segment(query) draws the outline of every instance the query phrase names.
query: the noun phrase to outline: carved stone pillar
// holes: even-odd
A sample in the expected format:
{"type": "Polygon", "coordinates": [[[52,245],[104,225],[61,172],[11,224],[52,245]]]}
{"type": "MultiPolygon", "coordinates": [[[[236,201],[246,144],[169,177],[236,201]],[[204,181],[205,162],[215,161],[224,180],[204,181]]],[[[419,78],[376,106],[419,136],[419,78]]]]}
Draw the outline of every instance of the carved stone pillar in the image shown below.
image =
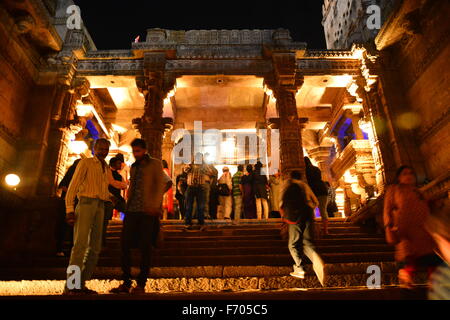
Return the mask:
{"type": "Polygon", "coordinates": [[[288,176],[291,171],[298,170],[304,173],[305,168],[303,154],[301,131],[301,126],[297,112],[295,95],[296,89],[292,88],[281,87],[276,91],[277,107],[280,117],[280,153],[281,171],[284,177],[288,176]]]}
{"type": "Polygon", "coordinates": [[[145,77],[140,77],[136,80],[139,90],[144,94],[145,102],[144,114],[141,118],[133,119],[133,123],[137,126],[142,138],[146,141],[149,154],[153,157],[160,159],[162,159],[162,147],[165,124],[163,118],[164,99],[173,84],[165,86],[162,72],[148,72],[145,77]]]}
{"type": "Polygon", "coordinates": [[[76,130],[74,115],[76,112],[76,102],[89,94],[90,86],[89,81],[84,78],[76,78],[71,88],[65,83],[59,83],[57,87],[52,112],[47,145],[46,159],[43,166],[37,191],[37,195],[44,196],[53,196],[56,192],[58,182],[66,172],[66,162],[68,154],[68,143],[73,136],[76,130]]]}
{"type": "Polygon", "coordinates": [[[322,180],[327,181],[331,183],[332,181],[331,175],[330,172],[330,155],[331,147],[329,146],[319,146],[319,147],[308,150],[308,153],[313,160],[318,164],[318,166],[322,173],[322,180]]]}
{"type": "Polygon", "coordinates": [[[279,117],[280,151],[280,162],[282,175],[286,178],[292,170],[298,170],[304,174],[305,166],[303,156],[302,138],[301,134],[302,126],[297,113],[296,97],[296,93],[303,83],[303,78],[297,73],[296,66],[296,57],[294,52],[278,52],[273,54],[274,76],[273,81],[266,79],[266,84],[271,87],[276,99],[276,106],[279,117]]]}

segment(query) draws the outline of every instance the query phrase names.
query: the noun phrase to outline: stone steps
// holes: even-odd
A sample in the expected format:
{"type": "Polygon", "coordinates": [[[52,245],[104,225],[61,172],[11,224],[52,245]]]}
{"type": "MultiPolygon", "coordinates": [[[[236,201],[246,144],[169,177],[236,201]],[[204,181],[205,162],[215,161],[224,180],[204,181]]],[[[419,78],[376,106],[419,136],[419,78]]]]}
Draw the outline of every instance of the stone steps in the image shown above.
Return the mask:
{"type": "MultiPolygon", "coordinates": [[[[304,281],[289,276],[293,262],[287,247],[287,241],[281,238],[279,222],[263,222],[235,225],[228,223],[209,224],[206,231],[193,230],[185,231],[182,222],[172,222],[162,225],[163,239],[153,253],[152,260],[150,292],[167,290],[171,292],[180,288],[193,291],[206,289],[214,290],[242,290],[246,288],[271,290],[301,287],[316,288],[321,287],[316,272],[318,273],[325,286],[363,286],[368,278],[367,267],[376,264],[382,269],[383,285],[396,284],[396,265],[393,254],[393,248],[387,245],[381,235],[365,233],[361,228],[338,219],[330,223],[330,235],[320,236],[315,241],[317,250],[322,258],[315,271],[307,258],[305,267],[306,275],[304,281]]],[[[0,269],[1,279],[40,279],[64,279],[69,258],[40,257],[27,262],[34,268],[19,268],[12,262],[0,269]]],[[[102,252],[94,275],[95,279],[121,279],[120,242],[121,223],[113,222],[108,226],[107,244],[102,252]]],[[[141,254],[136,250],[132,250],[133,272],[137,274],[141,254]]]]}
{"type": "MultiPolygon", "coordinates": [[[[242,255],[266,254],[268,252],[275,254],[289,254],[289,251],[285,242],[281,243],[271,243],[270,245],[262,246],[246,246],[248,245],[237,247],[236,246],[212,247],[182,248],[184,247],[164,247],[156,251],[155,254],[159,256],[199,256],[242,255]]],[[[337,246],[333,245],[322,245],[316,246],[317,251],[321,253],[352,252],[393,252],[393,247],[380,244],[369,244],[359,245],[341,245],[337,246]]],[[[102,254],[104,256],[120,256],[120,248],[106,248],[102,254]]]]}

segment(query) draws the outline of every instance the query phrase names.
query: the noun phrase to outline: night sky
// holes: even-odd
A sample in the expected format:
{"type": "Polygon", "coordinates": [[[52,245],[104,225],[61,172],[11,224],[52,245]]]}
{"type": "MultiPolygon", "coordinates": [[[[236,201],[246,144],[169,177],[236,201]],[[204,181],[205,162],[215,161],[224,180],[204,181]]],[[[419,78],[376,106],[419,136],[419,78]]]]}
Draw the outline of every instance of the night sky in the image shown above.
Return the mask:
{"type": "Polygon", "coordinates": [[[280,1],[216,1],[202,2],[193,0],[184,2],[163,0],[159,1],[123,1],[75,0],[76,5],[80,6],[82,18],[99,50],[110,49],[129,49],[134,39],[140,34],[141,42],[145,40],[147,28],[160,28],[176,30],[207,29],[269,29],[284,28],[289,29],[294,40],[307,42],[309,49],[325,49],[326,47],[322,23],[322,0],[298,0],[287,3],[280,1]]]}

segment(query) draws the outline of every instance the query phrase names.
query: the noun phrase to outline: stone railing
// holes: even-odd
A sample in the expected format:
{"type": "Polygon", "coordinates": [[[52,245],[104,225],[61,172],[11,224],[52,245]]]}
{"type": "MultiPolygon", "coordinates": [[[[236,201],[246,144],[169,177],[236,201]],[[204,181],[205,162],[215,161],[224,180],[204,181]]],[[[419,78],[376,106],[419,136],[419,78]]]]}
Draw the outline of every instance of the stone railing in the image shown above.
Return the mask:
{"type": "Polygon", "coordinates": [[[331,166],[331,171],[335,177],[340,177],[344,175],[345,171],[351,167],[356,164],[361,165],[371,163],[373,164],[372,149],[369,140],[352,140],[344,149],[340,154],[334,161],[331,166]]]}
{"type": "Polygon", "coordinates": [[[447,171],[447,172],[439,176],[432,181],[419,189],[425,194],[426,198],[431,199],[442,198],[449,197],[450,187],[450,171],[447,171]]]}

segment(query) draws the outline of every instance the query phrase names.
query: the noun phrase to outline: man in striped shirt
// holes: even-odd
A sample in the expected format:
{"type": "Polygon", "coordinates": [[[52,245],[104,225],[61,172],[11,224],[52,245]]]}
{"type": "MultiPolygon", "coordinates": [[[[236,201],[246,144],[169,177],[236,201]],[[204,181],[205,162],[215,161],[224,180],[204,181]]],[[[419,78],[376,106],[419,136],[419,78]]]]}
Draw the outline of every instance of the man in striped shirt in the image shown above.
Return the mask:
{"type": "Polygon", "coordinates": [[[71,254],[69,266],[72,271],[74,267],[78,267],[81,273],[81,278],[79,283],[68,274],[68,280],[65,284],[64,294],[82,294],[97,293],[94,291],[90,290],[85,287],[85,282],[90,279],[97,263],[99,254],[102,246],[103,223],[104,217],[104,206],[105,202],[110,201],[111,196],[107,186],[111,185],[119,189],[127,189],[127,184],[113,179],[111,170],[104,160],[109,152],[110,142],[105,139],[98,139],[95,143],[94,148],[95,156],[91,158],[82,159],[79,163],[76,169],[66,195],[66,219],[69,225],[74,225],[74,243],[71,254]],[[79,201],[75,209],[73,204],[76,196],[79,201]],[[72,279],[76,281],[71,283],[72,279]]]}

